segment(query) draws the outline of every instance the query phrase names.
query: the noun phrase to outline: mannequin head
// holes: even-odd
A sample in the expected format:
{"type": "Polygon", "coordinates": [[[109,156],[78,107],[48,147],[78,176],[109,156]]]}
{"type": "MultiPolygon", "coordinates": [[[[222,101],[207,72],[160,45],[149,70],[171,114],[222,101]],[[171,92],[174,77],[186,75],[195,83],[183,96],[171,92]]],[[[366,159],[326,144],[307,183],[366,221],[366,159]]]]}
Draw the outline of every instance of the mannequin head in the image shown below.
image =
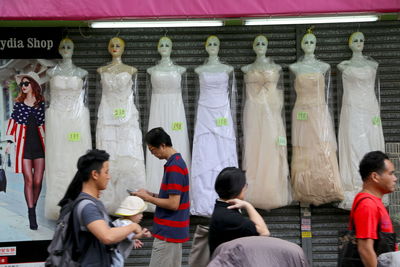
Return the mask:
{"type": "Polygon", "coordinates": [[[208,37],[205,44],[205,48],[207,52],[210,56],[217,56],[219,51],[220,43],[220,41],[217,36],[213,35],[212,35],[208,37]]]}
{"type": "Polygon", "coordinates": [[[109,42],[108,46],[108,50],[110,54],[114,57],[119,57],[123,54],[125,46],[125,41],[118,37],[113,37],[109,42]]]}
{"type": "Polygon", "coordinates": [[[71,58],[73,54],[74,50],[74,44],[72,40],[68,38],[63,38],[65,39],[62,39],[59,45],[59,50],[58,50],[60,54],[64,59],[71,58]]]}
{"type": "Polygon", "coordinates": [[[355,32],[350,36],[349,41],[349,45],[350,49],[354,52],[362,52],[364,45],[365,38],[363,33],[361,32],[355,32]]]}
{"type": "Polygon", "coordinates": [[[158,52],[159,52],[161,56],[170,56],[172,49],[172,41],[169,37],[163,36],[165,37],[161,37],[158,43],[158,52]]]}
{"type": "Polygon", "coordinates": [[[254,40],[253,44],[253,48],[254,52],[258,55],[265,55],[268,47],[268,39],[263,35],[258,35],[254,40]]]}
{"type": "Polygon", "coordinates": [[[308,33],[304,35],[301,42],[301,47],[305,54],[313,54],[315,50],[316,46],[316,36],[312,33],[308,33]]]}

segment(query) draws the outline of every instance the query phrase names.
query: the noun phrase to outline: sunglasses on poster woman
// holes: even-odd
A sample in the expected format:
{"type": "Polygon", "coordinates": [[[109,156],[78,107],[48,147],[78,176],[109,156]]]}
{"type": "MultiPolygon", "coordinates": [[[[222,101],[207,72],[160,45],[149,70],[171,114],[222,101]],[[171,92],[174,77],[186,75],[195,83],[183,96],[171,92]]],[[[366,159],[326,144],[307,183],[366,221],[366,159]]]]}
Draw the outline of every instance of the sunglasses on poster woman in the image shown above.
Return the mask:
{"type": "Polygon", "coordinates": [[[31,83],[28,81],[24,81],[26,82],[20,82],[19,85],[21,88],[24,86],[26,87],[31,83]]]}

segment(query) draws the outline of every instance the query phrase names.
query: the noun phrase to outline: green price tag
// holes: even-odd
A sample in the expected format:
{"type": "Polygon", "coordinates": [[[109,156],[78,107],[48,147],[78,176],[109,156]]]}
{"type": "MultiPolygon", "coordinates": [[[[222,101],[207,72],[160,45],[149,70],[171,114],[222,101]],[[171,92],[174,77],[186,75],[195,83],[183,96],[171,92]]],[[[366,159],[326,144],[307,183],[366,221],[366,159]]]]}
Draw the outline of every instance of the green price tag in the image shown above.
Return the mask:
{"type": "Polygon", "coordinates": [[[80,132],[70,132],[68,135],[68,141],[73,142],[80,141],[81,137],[80,132]]]}
{"type": "Polygon", "coordinates": [[[183,127],[183,123],[181,122],[173,122],[172,125],[172,130],[177,131],[183,130],[182,129],[183,127]]]}
{"type": "Polygon", "coordinates": [[[381,120],[379,116],[376,116],[372,118],[372,121],[373,125],[380,126],[381,124],[381,120]]]}
{"type": "Polygon", "coordinates": [[[220,117],[222,118],[217,118],[216,121],[216,126],[220,127],[223,126],[227,126],[228,124],[228,119],[224,117],[220,117]]]}
{"type": "Polygon", "coordinates": [[[308,112],[300,111],[297,113],[297,120],[308,120],[308,112]]]}
{"type": "Polygon", "coordinates": [[[117,108],[116,110],[115,108],[113,114],[114,118],[125,118],[126,114],[125,109],[121,108],[117,108]]]}
{"type": "Polygon", "coordinates": [[[277,144],[280,146],[287,146],[287,142],[286,137],[282,136],[278,136],[277,140],[277,144]]]}

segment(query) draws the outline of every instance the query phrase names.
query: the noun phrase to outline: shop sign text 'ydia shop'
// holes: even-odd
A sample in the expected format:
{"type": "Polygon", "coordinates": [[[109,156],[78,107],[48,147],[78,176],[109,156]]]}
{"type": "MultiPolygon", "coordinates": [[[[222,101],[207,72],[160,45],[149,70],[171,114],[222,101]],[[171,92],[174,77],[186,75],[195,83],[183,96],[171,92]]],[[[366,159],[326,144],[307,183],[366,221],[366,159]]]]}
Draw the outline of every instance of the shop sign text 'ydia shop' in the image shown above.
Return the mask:
{"type": "Polygon", "coordinates": [[[6,48],[43,48],[49,51],[52,47],[53,49],[54,44],[53,40],[42,40],[35,38],[28,38],[26,39],[26,43],[24,42],[25,40],[21,40],[16,38],[10,38],[7,40],[0,39],[0,50],[4,50],[6,48]]]}
{"type": "Polygon", "coordinates": [[[0,58],[7,59],[33,59],[40,58],[47,59],[60,58],[58,51],[58,46],[62,38],[62,28],[0,28],[0,58]]]}

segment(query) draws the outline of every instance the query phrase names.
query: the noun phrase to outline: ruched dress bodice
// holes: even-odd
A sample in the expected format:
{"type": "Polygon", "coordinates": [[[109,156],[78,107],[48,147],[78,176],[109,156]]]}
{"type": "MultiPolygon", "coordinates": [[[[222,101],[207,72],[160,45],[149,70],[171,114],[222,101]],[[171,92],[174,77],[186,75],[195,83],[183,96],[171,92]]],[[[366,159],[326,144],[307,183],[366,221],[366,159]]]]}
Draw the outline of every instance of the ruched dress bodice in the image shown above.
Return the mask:
{"type": "Polygon", "coordinates": [[[54,76],[50,81],[50,107],[61,111],[68,112],[72,112],[72,114],[75,114],[83,108],[84,94],[85,93],[82,89],[83,84],[83,80],[79,77],[73,76],[54,76]]]}
{"type": "Polygon", "coordinates": [[[155,71],[151,77],[152,90],[152,94],[182,94],[181,83],[182,78],[180,73],[176,71],[155,71]]]}

